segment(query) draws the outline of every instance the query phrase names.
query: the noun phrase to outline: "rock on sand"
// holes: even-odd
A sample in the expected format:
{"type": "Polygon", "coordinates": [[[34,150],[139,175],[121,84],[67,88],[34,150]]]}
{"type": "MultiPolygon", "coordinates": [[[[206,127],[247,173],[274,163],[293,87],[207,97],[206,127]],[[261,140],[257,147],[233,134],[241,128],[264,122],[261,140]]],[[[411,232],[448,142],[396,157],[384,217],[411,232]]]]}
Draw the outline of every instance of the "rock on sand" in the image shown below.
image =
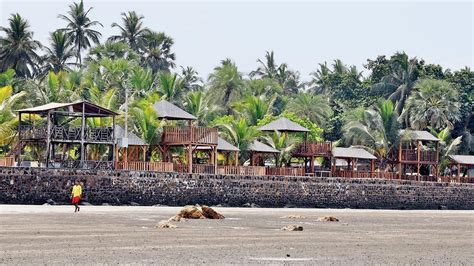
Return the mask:
{"type": "Polygon", "coordinates": [[[291,224],[293,225],[288,225],[283,227],[282,229],[281,227],[281,230],[286,231],[303,231],[303,227],[299,225],[297,225],[291,224]]]}
{"type": "Polygon", "coordinates": [[[322,216],[324,217],[320,217],[316,220],[318,221],[327,222],[339,222],[339,219],[333,216],[322,216]]]}

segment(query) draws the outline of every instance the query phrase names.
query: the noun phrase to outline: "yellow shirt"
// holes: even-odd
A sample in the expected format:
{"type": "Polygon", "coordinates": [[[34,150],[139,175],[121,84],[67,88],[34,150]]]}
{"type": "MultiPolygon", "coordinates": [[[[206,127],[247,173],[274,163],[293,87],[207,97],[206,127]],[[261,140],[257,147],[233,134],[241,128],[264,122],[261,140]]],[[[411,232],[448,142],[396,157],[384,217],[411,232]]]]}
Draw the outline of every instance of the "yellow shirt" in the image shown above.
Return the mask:
{"type": "Polygon", "coordinates": [[[73,198],[74,197],[81,196],[82,192],[82,187],[79,185],[74,185],[72,191],[73,198]]]}

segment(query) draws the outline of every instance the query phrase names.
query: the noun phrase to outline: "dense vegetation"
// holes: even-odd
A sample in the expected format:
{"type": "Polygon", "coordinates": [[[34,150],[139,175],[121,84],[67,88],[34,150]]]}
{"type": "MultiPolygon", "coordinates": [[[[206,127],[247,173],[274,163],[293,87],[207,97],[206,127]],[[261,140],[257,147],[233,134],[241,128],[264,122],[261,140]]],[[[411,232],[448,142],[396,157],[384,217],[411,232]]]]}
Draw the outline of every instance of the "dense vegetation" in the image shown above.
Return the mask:
{"type": "MultiPolygon", "coordinates": [[[[144,25],[144,17],[132,11],[122,14],[122,21],[109,25],[117,30],[115,36],[101,36],[100,29],[106,26],[94,20],[94,11],[80,2],[71,4],[69,13],[58,15],[58,28],[51,33],[49,44],[42,44],[35,40],[27,20],[18,14],[12,14],[7,25],[0,28],[0,141],[3,153],[8,152],[16,137],[17,118],[14,109],[56,102],[67,102],[84,99],[122,113],[124,109],[125,93],[127,89],[130,101],[129,128],[153,146],[159,143],[161,130],[165,122],[159,121],[151,105],[161,98],[170,101],[198,117],[200,126],[217,126],[225,138],[242,149],[258,136],[279,150],[290,151],[297,140],[276,133],[265,136],[255,128],[280,116],[284,116],[310,129],[310,138],[314,140],[329,140],[345,146],[363,146],[381,158],[388,154],[397,142],[399,129],[429,130],[442,139],[443,155],[455,152],[464,154],[473,153],[474,72],[468,68],[452,71],[401,52],[388,56],[383,55],[366,61],[364,72],[337,59],[332,62],[316,65],[309,81],[301,80],[299,74],[284,63],[278,63],[273,52],[267,52],[263,58],[257,60],[256,69],[247,75],[239,71],[236,63],[229,59],[220,61],[206,80],[191,67],[176,66],[172,38],[164,33],[152,30],[144,25]]],[[[283,164],[287,158],[284,152],[278,160],[283,164]]]]}

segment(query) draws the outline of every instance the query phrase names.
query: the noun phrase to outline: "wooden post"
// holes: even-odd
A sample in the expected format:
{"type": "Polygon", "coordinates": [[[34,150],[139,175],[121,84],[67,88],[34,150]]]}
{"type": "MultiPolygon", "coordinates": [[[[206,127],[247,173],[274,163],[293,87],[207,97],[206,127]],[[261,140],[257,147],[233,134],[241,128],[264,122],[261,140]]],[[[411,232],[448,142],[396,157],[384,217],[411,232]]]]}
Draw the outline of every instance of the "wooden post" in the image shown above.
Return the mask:
{"type": "Polygon", "coordinates": [[[401,164],[402,160],[402,142],[401,139],[399,143],[398,156],[398,167],[399,171],[398,176],[401,181],[402,175],[402,162],[401,164]]]}
{"type": "Polygon", "coordinates": [[[421,141],[419,140],[417,140],[417,181],[420,181],[420,169],[421,153],[420,148],[421,144],[420,146],[421,141]]]}
{"type": "Polygon", "coordinates": [[[460,174],[461,170],[460,168],[461,166],[458,162],[457,167],[457,176],[458,182],[461,182],[461,172],[460,174]]]}
{"type": "Polygon", "coordinates": [[[436,144],[436,178],[440,177],[439,176],[439,141],[437,141],[436,144]]]}
{"type": "Polygon", "coordinates": [[[117,160],[116,162],[116,157],[117,155],[115,151],[117,145],[116,140],[116,136],[115,132],[116,128],[116,124],[115,115],[113,115],[112,119],[113,124],[112,131],[112,143],[113,143],[111,147],[112,149],[112,161],[114,162],[114,166],[116,166],[117,160]]]}
{"type": "Polygon", "coordinates": [[[218,172],[218,157],[217,146],[214,146],[213,156],[214,158],[214,174],[217,174],[218,172]]]}
{"type": "Polygon", "coordinates": [[[49,160],[51,147],[51,122],[52,124],[51,117],[51,111],[48,111],[47,116],[47,120],[46,145],[46,151],[45,158],[46,166],[48,169],[49,165],[49,160]]]}
{"type": "Polygon", "coordinates": [[[314,161],[315,157],[313,156],[311,156],[310,167],[310,173],[313,174],[314,172],[314,161]]]}
{"type": "Polygon", "coordinates": [[[239,153],[237,150],[235,153],[235,166],[238,166],[239,164],[239,153]]]}
{"type": "Polygon", "coordinates": [[[80,157],[81,165],[82,166],[85,160],[85,127],[86,123],[85,118],[85,104],[83,101],[82,106],[82,110],[81,129],[81,143],[80,141],[81,149],[81,153],[80,157]]]}
{"type": "Polygon", "coordinates": [[[375,172],[374,167],[374,161],[372,158],[371,163],[371,178],[375,177],[374,176],[374,170],[375,172]]]}

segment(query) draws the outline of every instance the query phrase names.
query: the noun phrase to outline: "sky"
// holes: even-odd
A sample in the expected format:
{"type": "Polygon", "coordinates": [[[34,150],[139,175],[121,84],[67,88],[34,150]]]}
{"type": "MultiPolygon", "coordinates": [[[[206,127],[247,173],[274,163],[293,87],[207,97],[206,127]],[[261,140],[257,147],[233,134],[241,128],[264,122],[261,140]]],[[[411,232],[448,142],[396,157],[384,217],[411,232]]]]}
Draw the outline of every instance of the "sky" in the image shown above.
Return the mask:
{"type": "MultiPolygon", "coordinates": [[[[264,58],[265,51],[274,51],[277,63],[287,63],[292,70],[299,71],[303,79],[308,79],[311,72],[315,71],[320,63],[341,59],[346,65],[356,65],[361,71],[368,58],[374,59],[379,55],[391,55],[398,51],[404,51],[410,56],[424,59],[428,63],[435,63],[455,71],[466,66],[473,68],[474,62],[473,43],[474,1],[271,1],[160,1],[140,0],[136,1],[84,0],[86,7],[94,7],[89,16],[105,25],[101,29],[103,42],[110,35],[118,34],[118,29],[111,27],[112,22],[121,22],[121,13],[133,10],[145,17],[144,25],[156,31],[163,31],[175,40],[174,48],[177,66],[193,66],[204,79],[225,57],[234,60],[242,73],[247,74],[258,67],[257,58],[264,58]]],[[[47,45],[50,32],[65,26],[65,22],[57,18],[57,14],[65,14],[71,1],[48,0],[0,0],[0,24],[6,27],[10,13],[18,13],[28,20],[34,33],[34,38],[47,45]]]]}

